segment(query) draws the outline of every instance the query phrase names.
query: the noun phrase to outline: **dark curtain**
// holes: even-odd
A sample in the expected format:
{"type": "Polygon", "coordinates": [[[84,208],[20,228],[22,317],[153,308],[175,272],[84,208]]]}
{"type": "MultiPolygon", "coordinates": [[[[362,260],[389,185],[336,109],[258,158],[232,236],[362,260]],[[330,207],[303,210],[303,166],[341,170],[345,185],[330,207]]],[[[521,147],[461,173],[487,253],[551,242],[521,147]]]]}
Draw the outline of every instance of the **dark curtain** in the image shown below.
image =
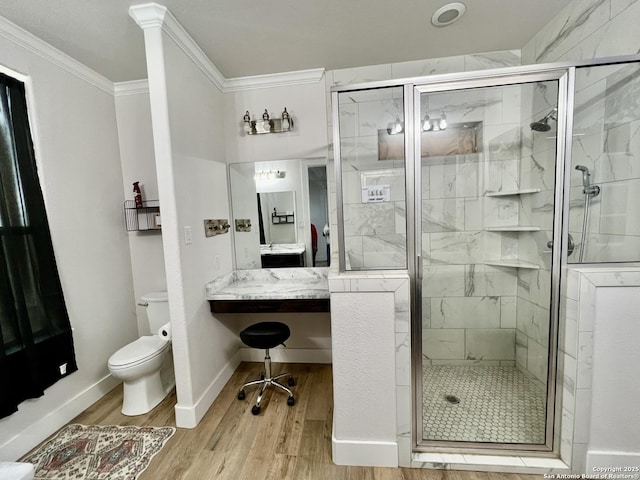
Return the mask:
{"type": "Polygon", "coordinates": [[[27,114],[24,84],[0,73],[0,392],[0,417],[4,417],[16,411],[19,403],[28,398],[43,396],[44,390],[61,378],[77,370],[70,326],[51,241],[43,197],[38,178],[27,114]]]}
{"type": "Polygon", "coordinates": [[[260,244],[266,244],[264,225],[262,213],[262,209],[261,202],[260,193],[257,193],[257,198],[258,216],[259,228],[260,244]]]}

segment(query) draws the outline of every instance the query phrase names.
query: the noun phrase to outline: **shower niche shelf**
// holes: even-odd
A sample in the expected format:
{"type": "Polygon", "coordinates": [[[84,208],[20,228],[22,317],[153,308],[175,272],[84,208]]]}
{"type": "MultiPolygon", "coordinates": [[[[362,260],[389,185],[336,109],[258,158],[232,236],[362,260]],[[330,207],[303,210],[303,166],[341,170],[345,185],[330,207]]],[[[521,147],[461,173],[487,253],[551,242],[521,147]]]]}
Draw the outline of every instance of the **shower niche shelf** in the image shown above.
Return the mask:
{"type": "Polygon", "coordinates": [[[531,188],[529,189],[524,189],[508,191],[499,191],[487,192],[484,196],[491,197],[513,196],[517,195],[528,194],[539,193],[541,190],[537,188],[531,188]]]}
{"type": "Polygon", "coordinates": [[[492,266],[509,267],[527,269],[539,270],[541,266],[531,263],[516,259],[511,260],[489,260],[482,262],[486,265],[492,266]]]}
{"type": "Polygon", "coordinates": [[[485,231],[500,232],[528,232],[539,231],[542,229],[538,226],[490,226],[484,228],[485,231]]]}

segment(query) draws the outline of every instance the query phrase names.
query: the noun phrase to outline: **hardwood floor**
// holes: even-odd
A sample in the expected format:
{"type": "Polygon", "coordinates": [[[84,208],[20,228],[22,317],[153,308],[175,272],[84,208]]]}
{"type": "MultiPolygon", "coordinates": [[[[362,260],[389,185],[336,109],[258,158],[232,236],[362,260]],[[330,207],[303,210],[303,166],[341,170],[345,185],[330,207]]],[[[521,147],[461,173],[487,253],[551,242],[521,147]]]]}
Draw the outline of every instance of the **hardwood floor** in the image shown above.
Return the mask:
{"type": "MultiPolygon", "coordinates": [[[[530,475],[395,468],[351,467],[333,465],[331,458],[332,396],[332,373],[330,365],[306,364],[274,364],[274,372],[287,371],[295,376],[297,384],[294,388],[297,403],[291,407],[286,405],[287,395],[272,391],[266,395],[261,413],[257,416],[250,414],[257,389],[248,389],[246,401],[236,400],[237,391],[242,384],[259,376],[262,363],[242,363],[197,427],[193,429],[179,429],[142,475],[139,480],[316,480],[527,480],[535,478],[530,475]]],[[[174,405],[176,401],[175,394],[171,395],[149,414],[135,417],[127,417],[121,414],[122,388],[118,387],[70,422],[80,424],[175,426],[174,405]]]]}

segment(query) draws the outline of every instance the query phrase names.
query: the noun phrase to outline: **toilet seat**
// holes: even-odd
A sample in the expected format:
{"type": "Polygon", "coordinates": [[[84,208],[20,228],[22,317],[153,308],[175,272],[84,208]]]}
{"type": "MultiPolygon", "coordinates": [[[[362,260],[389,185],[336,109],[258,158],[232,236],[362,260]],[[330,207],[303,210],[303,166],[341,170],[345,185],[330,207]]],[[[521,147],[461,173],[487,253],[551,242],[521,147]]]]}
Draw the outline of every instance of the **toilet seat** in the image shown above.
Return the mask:
{"type": "Polygon", "coordinates": [[[108,362],[109,367],[115,370],[133,367],[144,363],[160,355],[170,347],[170,342],[165,341],[156,335],[142,337],[116,351],[110,358],[108,362]]]}

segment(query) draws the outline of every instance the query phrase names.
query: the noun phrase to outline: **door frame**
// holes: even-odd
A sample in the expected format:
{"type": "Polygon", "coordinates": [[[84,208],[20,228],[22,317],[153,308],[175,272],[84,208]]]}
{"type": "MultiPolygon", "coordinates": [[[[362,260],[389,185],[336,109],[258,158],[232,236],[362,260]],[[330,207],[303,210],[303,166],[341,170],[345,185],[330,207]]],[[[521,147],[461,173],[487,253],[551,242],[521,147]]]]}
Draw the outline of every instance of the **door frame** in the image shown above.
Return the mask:
{"type": "MultiPolygon", "coordinates": [[[[422,324],[422,232],[420,227],[422,222],[421,173],[421,139],[416,129],[407,129],[411,138],[407,140],[407,185],[413,185],[411,206],[407,200],[408,224],[412,226],[408,238],[409,273],[411,278],[412,380],[413,415],[412,444],[415,451],[445,452],[496,453],[507,450],[540,455],[553,452],[555,433],[559,425],[555,420],[557,407],[556,384],[561,264],[561,248],[552,247],[551,275],[550,320],[548,359],[545,444],[526,444],[449,441],[431,441],[422,439],[422,324]]],[[[565,184],[565,173],[567,160],[565,138],[567,129],[569,69],[560,68],[542,71],[524,72],[439,82],[416,83],[410,88],[405,88],[405,99],[410,103],[405,110],[405,125],[420,125],[421,118],[420,103],[422,94],[450,92],[480,88],[521,85],[547,81],[558,81],[558,117],[556,141],[555,186],[552,239],[562,239],[563,223],[564,189],[556,186],[565,184]]]]}

